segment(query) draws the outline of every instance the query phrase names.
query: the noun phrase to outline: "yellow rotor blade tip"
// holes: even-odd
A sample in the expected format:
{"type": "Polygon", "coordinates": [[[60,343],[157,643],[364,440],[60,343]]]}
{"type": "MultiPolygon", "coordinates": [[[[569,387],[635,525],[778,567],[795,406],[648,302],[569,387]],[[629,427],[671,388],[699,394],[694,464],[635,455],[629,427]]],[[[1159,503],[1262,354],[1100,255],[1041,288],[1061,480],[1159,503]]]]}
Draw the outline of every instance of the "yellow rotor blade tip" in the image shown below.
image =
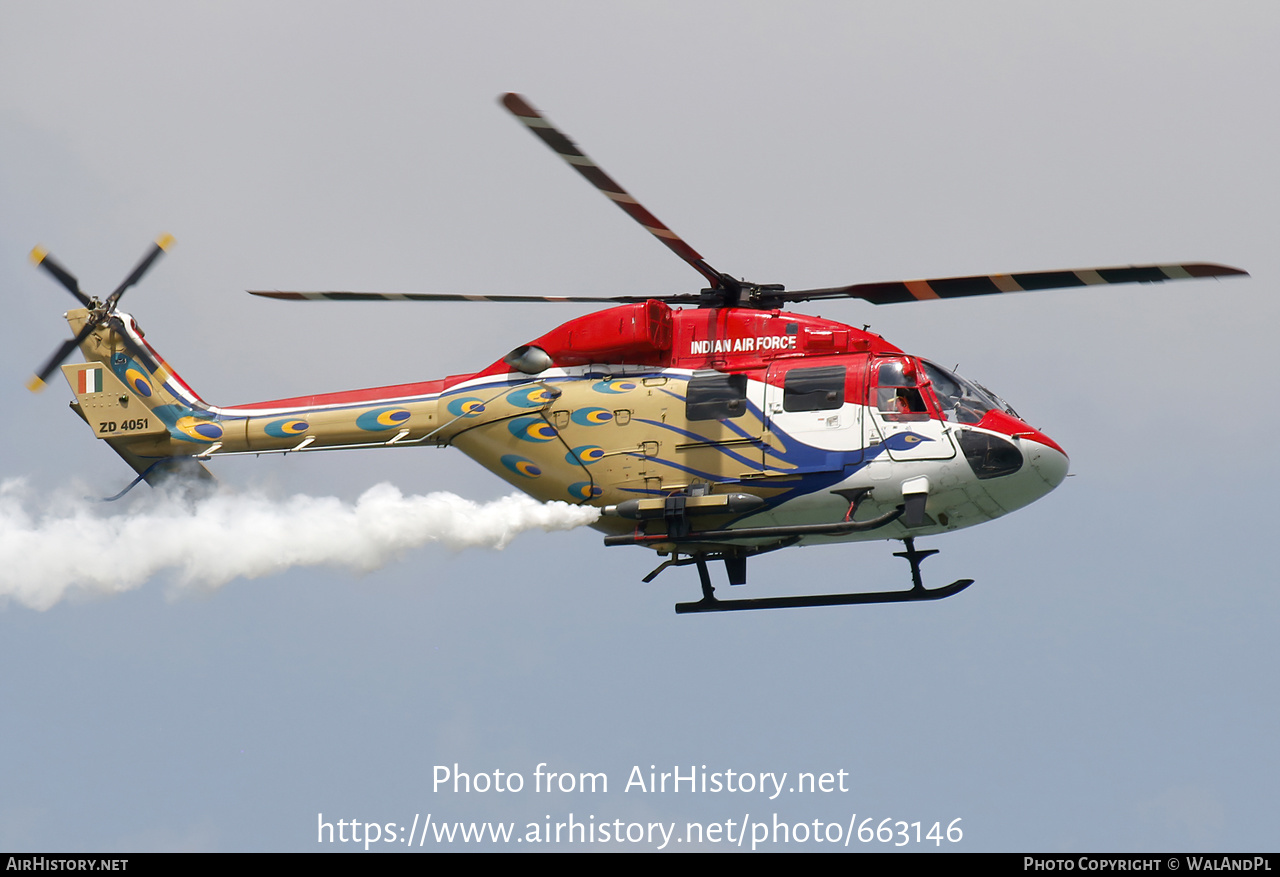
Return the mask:
{"type": "Polygon", "coordinates": [[[170,234],[167,233],[163,234],[156,240],[156,244],[163,250],[167,251],[174,244],[174,237],[170,234]]]}
{"type": "Polygon", "coordinates": [[[37,244],[32,250],[29,257],[34,265],[39,265],[45,258],[48,254],[48,250],[37,244]]]}
{"type": "Polygon", "coordinates": [[[33,376],[26,384],[27,389],[33,392],[40,392],[45,386],[45,382],[37,376],[33,376]]]}

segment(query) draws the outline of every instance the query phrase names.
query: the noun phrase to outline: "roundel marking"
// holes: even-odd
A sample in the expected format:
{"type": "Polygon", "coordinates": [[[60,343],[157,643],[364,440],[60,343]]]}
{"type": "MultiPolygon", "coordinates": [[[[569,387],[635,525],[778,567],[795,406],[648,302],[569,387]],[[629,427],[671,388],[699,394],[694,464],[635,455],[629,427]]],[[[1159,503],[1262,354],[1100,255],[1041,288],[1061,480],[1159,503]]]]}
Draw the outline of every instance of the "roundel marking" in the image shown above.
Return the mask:
{"type": "Polygon", "coordinates": [[[567,489],[568,494],[576,499],[585,500],[600,496],[603,492],[602,488],[594,485],[590,482],[578,482],[570,485],[567,489]]]}
{"type": "Polygon", "coordinates": [[[126,367],[124,376],[126,383],[143,397],[149,397],[153,395],[153,389],[145,374],[137,368],[131,367],[126,367]]]}
{"type": "Polygon", "coordinates": [[[460,397],[450,401],[447,406],[447,410],[455,416],[475,416],[484,411],[485,407],[483,400],[477,397],[460,397]]]}
{"type": "Polygon", "coordinates": [[[595,446],[585,445],[572,449],[566,456],[566,461],[573,464],[590,464],[598,461],[604,457],[605,453],[602,448],[595,446]]]}
{"type": "Polygon", "coordinates": [[[285,438],[305,433],[309,427],[307,421],[287,418],[274,421],[265,425],[264,430],[269,436],[285,438]]]}
{"type": "Polygon", "coordinates": [[[516,406],[526,408],[542,407],[551,403],[560,394],[545,386],[536,386],[514,391],[507,396],[507,401],[516,406]]]}
{"type": "Polygon", "coordinates": [[[602,408],[582,408],[574,411],[571,415],[571,420],[575,423],[584,426],[593,426],[605,424],[613,420],[614,416],[613,412],[602,408]]]}
{"type": "Polygon", "coordinates": [[[501,464],[509,470],[524,477],[533,478],[539,477],[542,473],[541,469],[531,461],[517,455],[505,455],[500,458],[501,464]]]}
{"type": "Polygon", "coordinates": [[[178,419],[173,427],[185,435],[198,441],[213,442],[223,437],[222,427],[213,421],[205,420],[190,416],[185,416],[178,419]]]}
{"type": "Polygon", "coordinates": [[[509,430],[516,438],[526,441],[541,443],[551,441],[557,438],[557,433],[551,425],[541,418],[535,417],[522,417],[510,421],[508,425],[509,430]]]}
{"type": "Polygon", "coordinates": [[[395,407],[373,409],[363,413],[356,420],[357,427],[367,431],[383,431],[401,425],[410,418],[411,414],[407,409],[395,407]]]}
{"type": "Polygon", "coordinates": [[[617,380],[599,381],[592,386],[592,389],[599,393],[612,394],[620,394],[628,392],[635,389],[639,386],[637,382],[630,380],[621,379],[617,380]]]}

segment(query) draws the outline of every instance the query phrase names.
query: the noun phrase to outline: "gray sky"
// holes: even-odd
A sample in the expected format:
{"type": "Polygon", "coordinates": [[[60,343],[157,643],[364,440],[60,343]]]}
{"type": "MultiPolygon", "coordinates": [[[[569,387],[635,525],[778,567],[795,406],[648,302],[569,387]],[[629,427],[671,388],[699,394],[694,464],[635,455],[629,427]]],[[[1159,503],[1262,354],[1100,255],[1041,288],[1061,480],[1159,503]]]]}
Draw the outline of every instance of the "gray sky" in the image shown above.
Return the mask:
{"type": "MultiPolygon", "coordinates": [[[[603,200],[495,104],[500,92],[519,90],[720,270],[794,288],[973,273],[1206,259],[1244,267],[1253,278],[872,308],[852,301],[803,309],[874,330],[993,388],[1069,451],[1074,477],[1039,503],[996,523],[930,540],[929,583],[976,578],[964,595],[936,604],[675,617],[671,604],[697,596],[696,576],[683,569],[640,584],[657,559],[643,550],[605,549],[594,531],[523,535],[501,552],[419,548],[375,574],[307,568],[193,593],[164,576],[120,597],[72,599],[42,613],[11,603],[0,614],[0,850],[317,850],[317,817],[408,825],[416,812],[438,820],[605,821],[856,820],[962,823],[962,850],[1276,850],[1275,577],[1268,554],[1273,528],[1276,344],[1278,7],[1260,3],[362,3],[6,3],[0,9],[0,264],[12,332],[0,356],[5,418],[0,479],[23,478],[34,493],[112,494],[131,472],[68,411],[61,379],[34,397],[21,384],[64,336],[69,296],[25,261],[32,244],[44,243],[92,292],[110,291],[162,230],[179,243],[125,301],[153,343],[207,401],[224,404],[466,373],[583,311],[572,306],[304,306],[249,299],[246,287],[600,295],[695,291],[701,279],[603,200]],[[648,795],[623,791],[631,768],[848,772],[848,793],[648,795]],[[434,765],[476,772],[601,771],[608,794],[433,794],[434,765]]],[[[352,499],[377,482],[487,501],[510,490],[454,450],[223,460],[215,473],[231,486],[352,499]]],[[[895,543],[787,550],[752,563],[750,594],[801,581],[816,591],[906,584],[895,543]]]]}

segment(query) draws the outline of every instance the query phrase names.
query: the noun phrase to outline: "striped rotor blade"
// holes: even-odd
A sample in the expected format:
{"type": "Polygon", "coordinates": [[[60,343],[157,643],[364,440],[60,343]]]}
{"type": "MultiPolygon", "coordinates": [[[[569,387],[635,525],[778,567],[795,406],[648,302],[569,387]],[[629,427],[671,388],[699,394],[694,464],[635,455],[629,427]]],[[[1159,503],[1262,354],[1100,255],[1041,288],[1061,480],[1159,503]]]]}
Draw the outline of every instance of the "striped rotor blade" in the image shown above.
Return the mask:
{"type": "Polygon", "coordinates": [[[109,311],[126,290],[137,283],[149,269],[156,259],[171,247],[174,241],[171,235],[165,234],[159,238],[130,274],[111,294],[105,301],[109,311]]]}
{"type": "Polygon", "coordinates": [[[722,285],[720,274],[705,261],[692,247],[655,217],[587,156],[564,134],[557,129],[521,96],[514,93],[507,93],[501,100],[504,106],[532,132],[594,186],[662,243],[706,278],[713,289],[722,285]]]}
{"type": "Polygon", "coordinates": [[[434,302],[457,301],[488,302],[538,302],[629,303],[646,301],[648,297],[640,296],[595,297],[577,296],[540,296],[403,293],[354,292],[340,291],[272,291],[248,290],[250,295],[286,300],[327,301],[413,301],[434,302]]]}
{"type": "Polygon", "coordinates": [[[31,252],[30,256],[33,263],[46,271],[70,292],[85,307],[91,307],[91,299],[80,290],[77,278],[68,271],[49,254],[43,247],[37,246],[31,252]]]}
{"type": "Polygon", "coordinates": [[[1172,280],[1241,275],[1248,276],[1247,271],[1227,266],[1208,263],[1186,263],[1034,272],[1011,274],[982,275],[922,280],[856,284],[844,287],[781,292],[772,299],[781,302],[794,302],[840,298],[858,298],[877,304],[884,304],[1049,289],[1125,283],[1156,283],[1172,280]]]}

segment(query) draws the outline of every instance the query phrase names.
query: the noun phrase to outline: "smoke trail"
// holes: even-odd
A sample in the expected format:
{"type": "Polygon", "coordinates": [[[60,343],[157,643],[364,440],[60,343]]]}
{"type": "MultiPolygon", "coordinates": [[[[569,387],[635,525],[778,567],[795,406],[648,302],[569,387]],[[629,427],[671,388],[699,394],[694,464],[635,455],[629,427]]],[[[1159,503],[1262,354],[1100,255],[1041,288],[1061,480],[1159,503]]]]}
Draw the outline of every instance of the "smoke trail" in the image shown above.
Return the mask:
{"type": "Polygon", "coordinates": [[[376,570],[409,549],[434,541],[456,548],[475,547],[502,548],[518,534],[529,529],[564,530],[592,523],[599,510],[560,502],[542,503],[517,493],[482,505],[445,492],[407,497],[390,484],[376,484],[351,505],[333,497],[294,496],[284,500],[220,491],[194,502],[156,490],[123,512],[84,501],[53,500],[47,510],[33,513],[22,481],[0,483],[0,604],[7,597],[40,611],[51,607],[73,589],[96,593],[115,593],[134,589],[161,572],[172,572],[180,584],[216,587],[238,577],[254,578],[298,566],[329,565],[364,571],[376,570]]]}

